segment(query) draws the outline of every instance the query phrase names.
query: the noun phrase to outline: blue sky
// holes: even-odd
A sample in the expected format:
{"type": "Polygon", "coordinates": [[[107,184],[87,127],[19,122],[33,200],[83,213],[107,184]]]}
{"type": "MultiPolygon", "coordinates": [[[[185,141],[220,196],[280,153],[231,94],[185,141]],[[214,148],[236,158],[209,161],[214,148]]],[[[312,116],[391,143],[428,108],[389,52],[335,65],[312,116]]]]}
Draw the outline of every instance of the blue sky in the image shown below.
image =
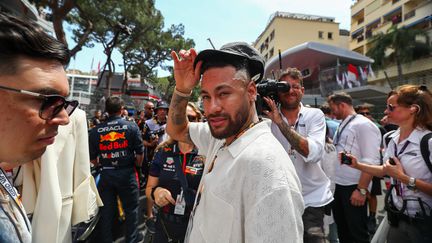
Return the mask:
{"type": "MultiPolygon", "coordinates": [[[[177,24],[182,23],[185,27],[185,37],[194,39],[197,51],[212,48],[207,38],[211,39],[216,48],[218,48],[226,43],[234,41],[244,41],[250,43],[254,41],[264,29],[269,19],[270,15],[277,11],[283,11],[287,12],[318,15],[335,18],[336,22],[340,23],[340,28],[350,30],[350,7],[354,1],[350,0],[236,0],[181,0],[156,0],[156,8],[160,10],[165,19],[165,27],[169,27],[172,24],[177,24]]],[[[69,68],[78,69],[84,71],[90,71],[91,63],[94,58],[93,69],[96,69],[100,60],[101,66],[106,58],[100,45],[95,45],[94,49],[85,48],[77,54],[76,59],[71,61],[69,68]]],[[[122,63],[121,55],[115,51],[113,58],[116,67],[116,71],[122,72],[123,68],[117,65],[122,63]]],[[[158,75],[163,76],[169,75],[161,70],[158,75]]],[[[72,40],[69,40],[70,47],[73,45],[72,40]]]]}

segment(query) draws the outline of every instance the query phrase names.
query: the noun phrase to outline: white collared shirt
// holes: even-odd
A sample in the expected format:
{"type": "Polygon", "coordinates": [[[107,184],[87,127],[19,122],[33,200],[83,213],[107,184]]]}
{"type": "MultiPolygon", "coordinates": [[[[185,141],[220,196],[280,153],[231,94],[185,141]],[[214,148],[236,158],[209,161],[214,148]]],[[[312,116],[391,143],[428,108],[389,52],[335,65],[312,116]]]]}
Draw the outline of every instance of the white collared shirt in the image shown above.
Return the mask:
{"type": "MultiPolygon", "coordinates": [[[[296,121],[294,128],[298,134],[307,139],[308,143],[309,155],[305,157],[291,147],[290,143],[288,141],[275,123],[271,122],[271,129],[273,134],[278,140],[291,158],[302,185],[302,193],[305,203],[305,207],[316,207],[325,206],[333,200],[333,195],[330,188],[331,182],[324,172],[321,165],[321,160],[324,155],[324,149],[326,130],[325,116],[322,111],[316,108],[305,107],[301,104],[300,112],[296,121]]],[[[284,122],[288,124],[287,119],[282,115],[284,122]]]]}
{"type": "MultiPolygon", "coordinates": [[[[336,132],[334,142],[338,153],[344,151],[351,153],[357,158],[357,160],[367,164],[380,165],[380,154],[381,134],[377,126],[367,118],[361,115],[356,115],[354,119],[350,119],[354,115],[350,115],[341,122],[336,132]]],[[[337,163],[335,174],[335,183],[341,185],[345,186],[358,184],[359,178],[360,180],[361,171],[350,167],[348,165],[337,163]]]]}
{"type": "MultiPolygon", "coordinates": [[[[416,178],[429,183],[432,183],[432,173],[427,166],[421,154],[420,146],[420,142],[424,135],[430,132],[429,130],[423,130],[420,128],[416,128],[406,139],[398,143],[400,135],[400,131],[399,129],[390,135],[391,139],[388,144],[384,156],[383,161],[387,161],[391,157],[395,157],[395,143],[397,150],[398,156],[406,175],[416,178]],[[403,151],[403,148],[409,140],[409,143],[403,151]]],[[[416,199],[413,201],[411,200],[407,201],[407,208],[409,216],[414,217],[415,213],[421,211],[417,198],[421,198],[423,202],[430,206],[424,206],[429,214],[432,207],[432,197],[418,190],[414,191],[407,188],[408,185],[402,184],[402,195],[404,199],[416,199]]],[[[395,190],[392,191],[395,205],[400,209],[403,201],[401,197],[396,196],[395,190]]],[[[429,151],[432,151],[432,139],[428,141],[429,146],[428,147],[429,151]]],[[[430,160],[432,161],[432,154],[431,152],[430,160]]]]}
{"type": "Polygon", "coordinates": [[[207,159],[201,183],[203,187],[200,200],[193,217],[189,223],[190,227],[186,242],[194,243],[209,242],[222,242],[226,243],[253,242],[303,242],[303,229],[302,216],[304,209],[300,182],[291,163],[287,163],[290,159],[282,147],[273,136],[268,126],[262,122],[249,129],[242,135],[227,147],[220,149],[224,141],[212,137],[207,123],[189,123],[189,129],[192,140],[199,149],[199,153],[205,155],[207,159]],[[208,168],[217,153],[217,157],[212,171],[208,174],[208,168]]]}

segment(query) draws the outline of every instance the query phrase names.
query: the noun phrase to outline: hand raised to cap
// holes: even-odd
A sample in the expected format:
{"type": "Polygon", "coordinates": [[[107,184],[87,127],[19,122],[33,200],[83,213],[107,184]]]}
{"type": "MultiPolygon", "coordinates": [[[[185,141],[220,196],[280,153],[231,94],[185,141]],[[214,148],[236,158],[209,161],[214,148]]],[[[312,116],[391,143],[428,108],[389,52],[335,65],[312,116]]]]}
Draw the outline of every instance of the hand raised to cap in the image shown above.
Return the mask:
{"type": "Polygon", "coordinates": [[[174,51],[171,52],[171,55],[174,61],[174,77],[176,82],[176,86],[177,90],[184,93],[188,93],[198,84],[200,77],[200,70],[202,62],[198,62],[195,69],[193,65],[197,55],[196,50],[192,48],[188,50],[180,50],[178,54],[174,51]]]}

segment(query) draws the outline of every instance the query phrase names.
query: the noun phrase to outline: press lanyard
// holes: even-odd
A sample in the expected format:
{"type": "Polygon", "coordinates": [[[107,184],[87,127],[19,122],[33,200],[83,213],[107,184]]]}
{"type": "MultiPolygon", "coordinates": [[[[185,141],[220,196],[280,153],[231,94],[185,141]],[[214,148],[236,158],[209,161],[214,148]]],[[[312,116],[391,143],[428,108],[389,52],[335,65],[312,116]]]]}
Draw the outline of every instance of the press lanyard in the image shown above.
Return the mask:
{"type": "Polygon", "coordinates": [[[20,213],[26,225],[28,231],[30,231],[30,227],[27,222],[27,218],[23,211],[23,208],[19,198],[19,196],[16,191],[7,178],[3,170],[4,169],[0,169],[0,182],[3,187],[11,198],[13,198],[13,200],[17,206],[20,213]]]}
{"type": "Polygon", "coordinates": [[[395,157],[399,158],[399,155],[403,153],[407,147],[410,142],[411,141],[406,141],[400,152],[397,152],[397,146],[395,142],[394,145],[394,153],[395,157]]]}
{"type": "Polygon", "coordinates": [[[348,123],[345,123],[343,127],[339,130],[339,126],[336,133],[336,137],[334,143],[334,145],[337,145],[338,144],[342,133],[346,127],[350,122],[356,118],[357,114],[355,114],[346,122],[348,123]]]}

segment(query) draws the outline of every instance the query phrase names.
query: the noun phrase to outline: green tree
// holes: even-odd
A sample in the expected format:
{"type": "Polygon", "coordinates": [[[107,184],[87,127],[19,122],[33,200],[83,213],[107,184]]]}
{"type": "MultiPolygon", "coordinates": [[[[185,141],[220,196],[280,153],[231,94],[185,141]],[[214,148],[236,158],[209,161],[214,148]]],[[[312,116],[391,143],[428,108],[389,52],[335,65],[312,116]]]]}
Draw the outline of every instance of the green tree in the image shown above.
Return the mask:
{"type": "Polygon", "coordinates": [[[92,31],[93,27],[93,23],[86,13],[81,9],[81,5],[86,3],[86,1],[92,1],[90,0],[65,0],[61,1],[57,0],[34,0],[35,5],[39,8],[42,8],[48,10],[48,15],[53,24],[55,34],[57,39],[66,45],[70,50],[71,56],[75,56],[77,52],[81,50],[83,46],[89,46],[89,37],[92,31]],[[63,25],[65,21],[71,25],[73,19],[77,19],[78,17],[81,21],[82,27],[81,25],[79,29],[75,29],[73,38],[76,44],[74,47],[70,48],[67,41],[65,31],[63,25]]]}
{"type": "Polygon", "coordinates": [[[160,20],[154,22],[152,28],[145,31],[145,36],[132,44],[127,41],[125,45],[120,47],[120,51],[123,55],[124,61],[125,73],[129,72],[133,74],[139,74],[143,82],[144,79],[151,80],[157,80],[155,70],[156,67],[160,67],[164,70],[171,68],[164,63],[172,59],[170,54],[171,50],[189,49],[195,45],[193,40],[183,37],[184,33],[184,27],[182,24],[176,25],[172,25],[167,30],[163,30],[163,18],[155,18],[155,20],[160,20]]]}
{"type": "Polygon", "coordinates": [[[418,57],[429,55],[430,51],[431,51],[429,37],[424,30],[402,27],[397,29],[397,25],[393,25],[385,34],[381,32],[373,38],[372,46],[368,51],[366,55],[374,59],[374,67],[379,68],[384,68],[396,64],[398,73],[398,78],[400,82],[404,81],[402,66],[403,63],[409,63],[418,57]]]}

